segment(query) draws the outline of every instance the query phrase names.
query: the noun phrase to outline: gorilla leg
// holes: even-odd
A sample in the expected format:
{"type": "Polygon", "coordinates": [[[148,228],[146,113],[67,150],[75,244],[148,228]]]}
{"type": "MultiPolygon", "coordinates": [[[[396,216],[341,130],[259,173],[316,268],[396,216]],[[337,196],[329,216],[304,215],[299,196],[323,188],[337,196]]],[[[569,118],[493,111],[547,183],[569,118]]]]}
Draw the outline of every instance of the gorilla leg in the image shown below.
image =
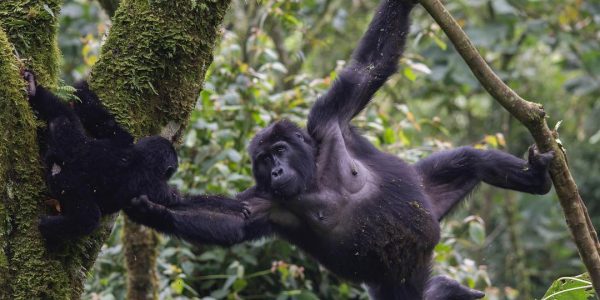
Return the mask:
{"type": "Polygon", "coordinates": [[[462,147],[452,150],[438,152],[418,162],[415,166],[423,179],[426,191],[431,201],[434,215],[440,220],[459,202],[463,199],[482,181],[498,187],[535,194],[545,194],[551,189],[551,182],[548,172],[548,166],[554,155],[554,152],[540,153],[532,146],[527,161],[498,150],[480,150],[470,147],[462,147]]]}
{"type": "Polygon", "coordinates": [[[436,276],[428,280],[424,294],[420,291],[424,288],[421,281],[417,286],[409,282],[394,286],[378,285],[368,285],[369,294],[373,300],[415,300],[419,299],[430,300],[473,300],[482,298],[486,295],[483,292],[466,287],[454,280],[445,276],[436,276]]]}
{"type": "Polygon", "coordinates": [[[425,300],[470,300],[483,298],[485,295],[483,292],[465,287],[454,280],[445,276],[436,276],[431,278],[428,284],[428,287],[425,293],[425,300]]]}
{"type": "Polygon", "coordinates": [[[45,216],[40,220],[39,227],[40,232],[47,242],[49,248],[54,248],[64,241],[69,240],[92,233],[98,227],[101,215],[101,211],[95,202],[89,198],[80,198],[78,199],[69,199],[68,202],[61,200],[61,204],[64,211],[62,215],[56,216],[45,216]]]}
{"type": "Polygon", "coordinates": [[[369,294],[373,300],[412,300],[423,299],[423,294],[429,277],[430,269],[429,263],[428,265],[418,267],[408,279],[400,283],[395,284],[383,283],[372,284],[372,283],[367,284],[369,294]]]}

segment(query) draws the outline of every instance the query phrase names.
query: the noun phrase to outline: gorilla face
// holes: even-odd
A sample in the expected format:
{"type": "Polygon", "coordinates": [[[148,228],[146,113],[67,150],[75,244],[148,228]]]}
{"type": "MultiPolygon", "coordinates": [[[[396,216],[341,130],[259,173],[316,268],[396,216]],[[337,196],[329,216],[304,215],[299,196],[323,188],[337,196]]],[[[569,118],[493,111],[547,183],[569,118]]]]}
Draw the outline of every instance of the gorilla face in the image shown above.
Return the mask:
{"type": "Polygon", "coordinates": [[[249,149],[253,165],[253,172],[258,189],[269,193],[278,198],[287,198],[295,196],[307,190],[312,183],[316,169],[312,141],[308,135],[291,122],[284,120],[275,123],[258,133],[251,142],[249,149]]]}

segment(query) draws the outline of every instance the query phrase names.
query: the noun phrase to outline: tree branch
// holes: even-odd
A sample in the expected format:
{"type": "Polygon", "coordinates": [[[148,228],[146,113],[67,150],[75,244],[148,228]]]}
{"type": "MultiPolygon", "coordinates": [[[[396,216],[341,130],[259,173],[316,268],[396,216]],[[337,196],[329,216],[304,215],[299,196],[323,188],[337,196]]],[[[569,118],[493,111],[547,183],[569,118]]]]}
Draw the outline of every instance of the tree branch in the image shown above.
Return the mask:
{"type": "Polygon", "coordinates": [[[557,141],[557,133],[550,130],[547,125],[542,105],[524,100],[498,77],[480,55],[465,33],[439,0],[419,0],[424,7],[440,26],[446,34],[484,88],[507,110],[524,125],[528,128],[541,151],[555,151],[556,155],[550,167],[550,173],[557,194],[565,216],[566,221],[584,264],[590,275],[596,294],[600,295],[600,246],[597,235],[590,221],[587,210],[578,192],[577,187],[569,171],[565,155],[557,141]]]}

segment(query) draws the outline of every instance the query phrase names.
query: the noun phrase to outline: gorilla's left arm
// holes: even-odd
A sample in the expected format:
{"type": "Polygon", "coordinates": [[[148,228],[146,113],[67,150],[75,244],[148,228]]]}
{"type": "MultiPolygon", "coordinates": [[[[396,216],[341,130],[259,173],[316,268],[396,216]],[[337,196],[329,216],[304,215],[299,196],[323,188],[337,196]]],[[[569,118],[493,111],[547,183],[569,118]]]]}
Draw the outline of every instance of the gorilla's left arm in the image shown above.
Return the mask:
{"type": "Polygon", "coordinates": [[[438,220],[442,219],[452,208],[469,194],[481,181],[498,187],[535,194],[546,194],[550,189],[552,184],[548,172],[548,166],[554,156],[554,152],[540,153],[533,146],[529,150],[527,161],[498,150],[481,150],[470,147],[461,147],[451,150],[438,152],[416,163],[415,167],[422,177],[425,189],[432,203],[433,211],[438,220]]]}
{"type": "Polygon", "coordinates": [[[162,205],[152,201],[145,194],[132,200],[131,205],[123,209],[133,221],[169,235],[176,236],[193,243],[202,244],[212,244],[228,246],[270,235],[272,231],[266,212],[268,208],[268,202],[258,198],[250,198],[245,201],[218,196],[206,195],[186,196],[166,205],[162,205]]]}
{"type": "Polygon", "coordinates": [[[409,33],[409,15],[415,4],[412,0],[390,0],[381,2],[366,32],[360,41],[358,47],[354,50],[350,63],[341,71],[328,92],[317,100],[309,114],[307,127],[310,135],[320,141],[324,133],[331,128],[331,122],[337,122],[342,128],[346,127],[353,117],[362,111],[374,94],[397,69],[398,60],[402,54],[407,34],[409,33]]]}

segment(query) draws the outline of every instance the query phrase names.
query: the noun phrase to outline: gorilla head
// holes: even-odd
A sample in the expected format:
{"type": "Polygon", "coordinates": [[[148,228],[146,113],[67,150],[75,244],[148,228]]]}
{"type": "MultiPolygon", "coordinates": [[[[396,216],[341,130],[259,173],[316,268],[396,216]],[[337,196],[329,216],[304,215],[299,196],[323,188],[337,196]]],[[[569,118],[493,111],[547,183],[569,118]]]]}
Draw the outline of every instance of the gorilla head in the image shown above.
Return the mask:
{"type": "Polygon", "coordinates": [[[272,124],[258,133],[251,142],[248,150],[252,160],[252,167],[258,190],[263,191],[271,191],[277,199],[281,199],[295,196],[309,189],[313,182],[316,172],[314,143],[309,135],[295,124],[287,120],[283,120],[272,124]]]}

